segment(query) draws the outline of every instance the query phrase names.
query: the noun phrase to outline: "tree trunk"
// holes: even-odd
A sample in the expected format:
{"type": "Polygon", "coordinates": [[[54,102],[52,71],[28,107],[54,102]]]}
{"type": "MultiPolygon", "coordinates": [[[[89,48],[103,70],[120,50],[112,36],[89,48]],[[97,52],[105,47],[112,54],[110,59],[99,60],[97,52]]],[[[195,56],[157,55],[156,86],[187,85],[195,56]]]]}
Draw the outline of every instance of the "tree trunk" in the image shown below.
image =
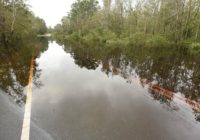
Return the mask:
{"type": "Polygon", "coordinates": [[[192,0],[189,0],[189,7],[186,21],[185,26],[186,27],[182,30],[186,32],[184,33],[183,31],[183,35],[185,39],[188,37],[189,28],[188,27],[191,15],[192,5],[192,0]]]}
{"type": "Polygon", "coordinates": [[[14,26],[16,18],[16,14],[17,10],[15,6],[15,0],[12,0],[12,6],[13,10],[12,8],[13,12],[13,18],[11,26],[11,34],[13,34],[14,30],[14,26]]]}
{"type": "Polygon", "coordinates": [[[147,20],[145,21],[144,30],[144,34],[148,33],[147,32],[147,20]]]}
{"type": "Polygon", "coordinates": [[[200,20],[199,23],[196,33],[195,38],[196,42],[197,41],[199,36],[200,26],[200,20]]]}

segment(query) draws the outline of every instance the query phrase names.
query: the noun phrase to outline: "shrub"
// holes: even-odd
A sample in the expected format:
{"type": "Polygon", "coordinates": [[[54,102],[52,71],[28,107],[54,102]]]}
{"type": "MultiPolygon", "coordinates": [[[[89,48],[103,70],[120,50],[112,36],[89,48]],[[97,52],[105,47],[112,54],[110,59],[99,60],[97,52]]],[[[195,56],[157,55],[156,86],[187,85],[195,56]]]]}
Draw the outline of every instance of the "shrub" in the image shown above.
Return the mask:
{"type": "Polygon", "coordinates": [[[74,32],[71,34],[66,36],[65,39],[69,41],[76,41],[80,40],[80,37],[78,32],[74,32]]]}
{"type": "Polygon", "coordinates": [[[155,47],[169,47],[171,43],[170,42],[166,37],[159,35],[155,35],[151,36],[151,37],[147,39],[146,44],[146,46],[155,47]]]}
{"type": "Polygon", "coordinates": [[[83,37],[83,42],[87,44],[88,45],[95,45],[95,44],[100,42],[99,36],[97,32],[93,31],[91,31],[84,36],[83,37]]]}
{"type": "Polygon", "coordinates": [[[117,40],[117,35],[113,32],[107,29],[104,29],[102,33],[102,39],[105,43],[107,40],[117,40]]]}
{"type": "Polygon", "coordinates": [[[116,41],[117,39],[116,35],[114,35],[116,34],[112,32],[109,30],[106,29],[102,30],[92,30],[86,34],[83,38],[84,43],[86,43],[88,45],[103,45],[108,43],[106,42],[112,41],[116,41]]]}
{"type": "Polygon", "coordinates": [[[139,33],[141,32],[133,34],[129,37],[129,45],[131,45],[141,47],[145,46],[145,41],[147,36],[143,33],[139,33]]]}
{"type": "Polygon", "coordinates": [[[189,50],[193,53],[199,53],[200,51],[200,43],[194,42],[196,43],[191,43],[189,46],[189,50]]]}
{"type": "Polygon", "coordinates": [[[119,39],[113,40],[107,40],[106,45],[106,46],[111,47],[123,47],[128,46],[129,42],[130,41],[125,38],[121,39],[117,38],[119,39]]]}

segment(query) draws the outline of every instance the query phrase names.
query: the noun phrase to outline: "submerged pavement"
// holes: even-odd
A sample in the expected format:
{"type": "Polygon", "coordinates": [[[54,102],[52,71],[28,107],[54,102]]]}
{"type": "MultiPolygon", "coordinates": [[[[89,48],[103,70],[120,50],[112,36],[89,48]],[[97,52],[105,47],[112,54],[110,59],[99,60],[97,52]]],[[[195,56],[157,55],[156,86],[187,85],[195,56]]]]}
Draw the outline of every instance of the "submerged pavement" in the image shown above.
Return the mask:
{"type": "Polygon", "coordinates": [[[169,106],[153,99],[147,90],[140,85],[137,78],[129,85],[121,76],[108,76],[103,73],[101,66],[94,70],[90,70],[77,66],[76,61],[70,54],[65,52],[62,47],[54,43],[49,45],[48,50],[41,55],[36,61],[41,72],[41,76],[40,78],[42,85],[40,88],[36,88],[33,92],[33,109],[32,116],[38,125],[48,132],[56,140],[123,140],[121,139],[130,140],[186,140],[190,139],[195,140],[199,140],[200,136],[200,126],[195,119],[191,109],[187,106],[182,105],[180,102],[173,101],[174,103],[169,106]]]}
{"type": "MultiPolygon", "coordinates": [[[[8,98],[3,91],[0,91],[0,130],[0,140],[20,140],[21,136],[22,127],[23,119],[24,114],[23,109],[16,105],[12,100],[13,99],[8,98]]],[[[32,132],[31,138],[29,139],[38,140],[53,140],[50,135],[40,128],[32,121],[31,125],[32,127],[31,134],[32,132]]]]}
{"type": "MultiPolygon", "coordinates": [[[[195,116],[191,107],[186,102],[178,100],[174,97],[170,100],[156,93],[151,93],[148,88],[143,87],[137,74],[133,75],[134,78],[126,80],[120,75],[113,75],[103,72],[105,67],[102,63],[98,66],[91,61],[92,67],[89,63],[87,68],[81,66],[86,65],[84,60],[79,59],[71,53],[66,52],[63,47],[55,43],[50,43],[49,48],[45,51],[35,60],[36,64],[35,72],[38,79],[34,78],[32,106],[30,130],[30,140],[124,140],[190,140],[199,140],[200,136],[200,123],[195,120],[195,116]],[[94,64],[96,68],[93,70],[94,64]]],[[[2,91],[0,91],[0,140],[20,140],[24,116],[24,108],[19,107],[15,102],[2,91]]],[[[176,93],[176,96],[182,96],[176,93]]],[[[87,58],[89,56],[83,56],[87,58]]]]}

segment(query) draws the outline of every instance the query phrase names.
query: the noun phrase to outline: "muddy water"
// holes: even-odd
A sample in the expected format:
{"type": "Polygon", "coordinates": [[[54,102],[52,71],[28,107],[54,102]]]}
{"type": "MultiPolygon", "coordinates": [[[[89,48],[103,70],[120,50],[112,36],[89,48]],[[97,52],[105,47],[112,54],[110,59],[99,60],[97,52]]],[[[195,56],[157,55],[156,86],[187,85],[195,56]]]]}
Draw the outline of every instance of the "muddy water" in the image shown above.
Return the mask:
{"type": "MultiPolygon", "coordinates": [[[[149,140],[153,139],[158,140],[199,140],[200,136],[200,108],[199,104],[200,100],[200,56],[197,54],[189,54],[186,49],[176,48],[129,48],[123,49],[119,47],[112,48],[100,47],[91,47],[79,45],[69,45],[61,46],[54,42],[49,42],[48,47],[47,44],[34,45],[35,47],[20,50],[2,51],[1,55],[0,68],[0,89],[8,94],[9,99],[17,102],[23,110],[25,94],[27,89],[28,81],[28,72],[31,58],[33,51],[35,55],[34,74],[34,81],[32,107],[32,118],[31,133],[31,140],[37,139],[72,140],[138,140],[149,140]],[[47,137],[39,137],[34,129],[35,125],[47,137]]],[[[4,120],[0,118],[0,123],[4,120]]]]}

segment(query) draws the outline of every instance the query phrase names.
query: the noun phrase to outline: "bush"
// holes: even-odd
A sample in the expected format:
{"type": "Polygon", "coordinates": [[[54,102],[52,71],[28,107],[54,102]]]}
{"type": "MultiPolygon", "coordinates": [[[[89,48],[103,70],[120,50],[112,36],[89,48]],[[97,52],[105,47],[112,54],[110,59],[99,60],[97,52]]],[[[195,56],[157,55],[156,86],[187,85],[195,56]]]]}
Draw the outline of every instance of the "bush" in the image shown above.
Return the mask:
{"type": "Polygon", "coordinates": [[[105,29],[103,30],[92,30],[85,35],[83,37],[83,42],[87,44],[88,45],[104,45],[108,43],[110,41],[116,41],[117,39],[116,35],[114,35],[116,34],[112,32],[109,30],[105,29]]]}
{"type": "Polygon", "coordinates": [[[193,53],[200,53],[200,43],[194,42],[196,43],[191,43],[189,46],[189,50],[193,53]]]}
{"type": "Polygon", "coordinates": [[[113,32],[107,29],[104,29],[102,33],[102,41],[106,42],[105,43],[109,40],[111,40],[116,41],[117,39],[117,35],[113,32]]]}
{"type": "Polygon", "coordinates": [[[84,34],[80,36],[79,36],[78,32],[74,32],[71,34],[66,36],[65,40],[66,39],[69,41],[81,41],[87,45],[91,46],[98,45],[108,47],[119,47],[130,46],[143,47],[147,46],[154,47],[166,47],[170,46],[170,44],[169,40],[165,37],[158,35],[148,35],[140,32],[133,34],[128,37],[117,37],[117,35],[115,33],[108,29],[93,29],[84,34]]]}
{"type": "Polygon", "coordinates": [[[155,35],[151,36],[151,37],[147,39],[146,44],[146,46],[155,47],[169,47],[171,43],[170,42],[166,37],[159,35],[155,35]]]}
{"type": "Polygon", "coordinates": [[[95,45],[96,43],[100,43],[100,39],[98,33],[94,31],[91,31],[84,36],[83,37],[82,39],[84,43],[86,43],[88,45],[95,45]]]}
{"type": "Polygon", "coordinates": [[[117,38],[119,39],[113,40],[107,40],[106,45],[106,46],[111,47],[123,47],[128,46],[129,42],[130,41],[125,38],[121,39],[117,38]]]}
{"type": "Polygon", "coordinates": [[[78,32],[74,32],[71,34],[66,36],[65,39],[69,41],[76,41],[80,40],[80,37],[78,32]]]}
{"type": "Polygon", "coordinates": [[[129,45],[131,45],[141,47],[145,46],[145,41],[147,37],[148,36],[143,33],[139,33],[141,32],[133,34],[129,37],[129,45]]]}

